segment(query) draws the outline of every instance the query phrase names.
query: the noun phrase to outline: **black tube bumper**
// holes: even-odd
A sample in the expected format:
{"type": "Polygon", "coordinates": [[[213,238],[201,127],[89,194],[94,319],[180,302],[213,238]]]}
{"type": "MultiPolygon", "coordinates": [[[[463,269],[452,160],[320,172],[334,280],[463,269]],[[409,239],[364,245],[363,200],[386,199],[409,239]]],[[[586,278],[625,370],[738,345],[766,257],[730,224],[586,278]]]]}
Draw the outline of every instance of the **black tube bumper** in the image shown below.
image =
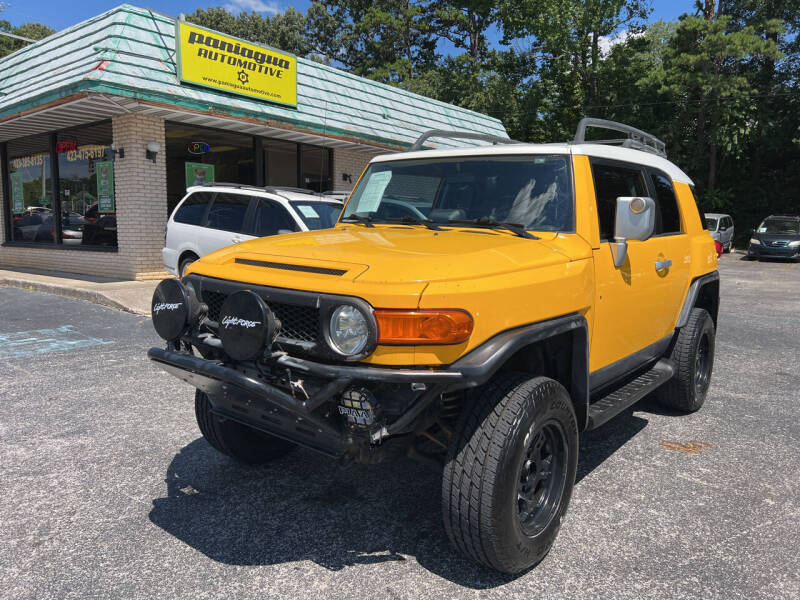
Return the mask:
{"type": "Polygon", "coordinates": [[[148,357],[169,373],[207,393],[214,413],[332,456],[342,456],[353,443],[347,438],[344,428],[333,427],[331,421],[314,414],[315,410],[328,401],[333,399],[353,382],[418,383],[433,384],[434,388],[460,382],[464,376],[458,371],[417,370],[328,365],[286,356],[275,359],[277,364],[297,372],[313,375],[330,381],[308,399],[301,400],[282,390],[248,374],[213,361],[180,352],[152,347],[148,352],[148,357]]]}

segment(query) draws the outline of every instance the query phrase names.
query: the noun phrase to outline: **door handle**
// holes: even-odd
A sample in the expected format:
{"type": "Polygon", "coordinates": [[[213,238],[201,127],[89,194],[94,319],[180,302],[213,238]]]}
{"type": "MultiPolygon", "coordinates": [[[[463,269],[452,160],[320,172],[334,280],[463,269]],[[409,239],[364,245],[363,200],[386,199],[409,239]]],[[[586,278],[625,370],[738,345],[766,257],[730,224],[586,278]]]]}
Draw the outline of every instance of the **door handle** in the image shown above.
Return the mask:
{"type": "Polygon", "coordinates": [[[673,264],[671,259],[665,259],[663,260],[659,260],[655,261],[655,267],[656,271],[661,271],[670,268],[673,264]]]}

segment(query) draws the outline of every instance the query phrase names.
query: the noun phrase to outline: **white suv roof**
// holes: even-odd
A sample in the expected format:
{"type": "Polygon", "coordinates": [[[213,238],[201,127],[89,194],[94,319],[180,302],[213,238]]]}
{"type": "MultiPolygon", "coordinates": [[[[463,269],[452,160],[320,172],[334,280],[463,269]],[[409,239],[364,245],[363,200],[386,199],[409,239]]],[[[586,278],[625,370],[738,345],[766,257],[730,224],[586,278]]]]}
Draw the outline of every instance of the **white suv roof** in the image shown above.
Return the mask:
{"type": "Polygon", "coordinates": [[[587,143],[583,144],[561,143],[535,144],[509,144],[487,146],[426,150],[376,156],[370,163],[375,163],[391,161],[436,158],[539,154],[563,154],[580,155],[624,161],[660,169],[669,175],[673,180],[692,185],[692,179],[672,162],[660,156],[636,149],[602,144],[587,143]]]}
{"type": "Polygon", "coordinates": [[[212,183],[193,186],[186,189],[187,194],[203,190],[223,191],[265,197],[279,201],[283,204],[287,201],[314,201],[325,202],[333,204],[342,204],[341,199],[316,193],[311,191],[300,188],[296,188],[275,186],[266,186],[262,187],[243,184],[223,183],[212,183]]]}

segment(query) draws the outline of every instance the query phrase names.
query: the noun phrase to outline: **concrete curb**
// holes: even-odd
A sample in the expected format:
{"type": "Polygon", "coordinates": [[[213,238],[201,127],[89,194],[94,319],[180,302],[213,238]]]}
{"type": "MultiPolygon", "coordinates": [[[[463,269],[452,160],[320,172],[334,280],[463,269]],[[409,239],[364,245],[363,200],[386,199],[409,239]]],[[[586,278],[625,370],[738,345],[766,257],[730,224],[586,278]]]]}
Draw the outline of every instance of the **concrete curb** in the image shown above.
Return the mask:
{"type": "Polygon", "coordinates": [[[17,279],[6,277],[0,278],[0,285],[30,290],[83,300],[125,312],[147,317],[151,314],[137,311],[114,300],[103,293],[95,290],[78,288],[70,286],[44,282],[38,282],[25,279],[17,279]]]}

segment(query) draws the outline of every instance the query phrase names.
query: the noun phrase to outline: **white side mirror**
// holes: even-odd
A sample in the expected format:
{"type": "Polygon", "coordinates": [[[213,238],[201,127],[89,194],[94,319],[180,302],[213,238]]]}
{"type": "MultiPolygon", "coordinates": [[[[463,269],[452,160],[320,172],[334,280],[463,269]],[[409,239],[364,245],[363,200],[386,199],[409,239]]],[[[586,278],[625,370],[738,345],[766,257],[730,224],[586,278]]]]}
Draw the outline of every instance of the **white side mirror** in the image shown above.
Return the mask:
{"type": "Polygon", "coordinates": [[[611,249],[615,267],[619,267],[624,264],[627,254],[627,240],[645,241],[653,234],[655,220],[655,203],[653,199],[648,197],[618,197],[617,199],[614,241],[611,245],[611,249]]]}

